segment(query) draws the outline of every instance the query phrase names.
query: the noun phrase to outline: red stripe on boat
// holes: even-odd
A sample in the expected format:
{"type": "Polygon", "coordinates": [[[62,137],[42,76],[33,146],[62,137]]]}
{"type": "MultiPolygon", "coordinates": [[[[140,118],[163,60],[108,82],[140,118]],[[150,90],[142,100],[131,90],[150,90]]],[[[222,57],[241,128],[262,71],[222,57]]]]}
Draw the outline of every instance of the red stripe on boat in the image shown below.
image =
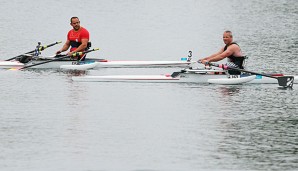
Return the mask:
{"type": "Polygon", "coordinates": [[[282,74],[271,74],[271,76],[277,76],[275,77],[280,76],[285,76],[282,74]]]}
{"type": "Polygon", "coordinates": [[[108,62],[108,60],[99,60],[99,62],[108,62]]]}

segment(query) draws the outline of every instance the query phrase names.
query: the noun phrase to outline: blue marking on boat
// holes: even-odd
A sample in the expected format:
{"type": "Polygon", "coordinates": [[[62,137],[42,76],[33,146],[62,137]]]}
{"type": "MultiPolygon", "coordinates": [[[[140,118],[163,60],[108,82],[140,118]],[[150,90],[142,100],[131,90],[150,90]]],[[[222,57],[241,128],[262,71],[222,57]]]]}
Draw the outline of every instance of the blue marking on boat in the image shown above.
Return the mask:
{"type": "Polygon", "coordinates": [[[96,61],[81,61],[80,60],[79,65],[88,64],[94,63],[96,61]]]}
{"type": "Polygon", "coordinates": [[[241,73],[240,78],[245,77],[252,76],[249,74],[242,74],[241,73]]]}
{"type": "Polygon", "coordinates": [[[256,75],[256,78],[254,79],[262,79],[262,75],[256,75]]]}

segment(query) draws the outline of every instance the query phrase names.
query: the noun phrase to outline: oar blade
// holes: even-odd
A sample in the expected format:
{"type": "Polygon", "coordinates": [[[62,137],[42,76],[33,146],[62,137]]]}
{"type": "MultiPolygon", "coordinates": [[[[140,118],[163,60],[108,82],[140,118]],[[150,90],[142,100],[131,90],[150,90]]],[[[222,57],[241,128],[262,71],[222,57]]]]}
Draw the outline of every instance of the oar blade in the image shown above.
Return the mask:
{"type": "Polygon", "coordinates": [[[171,75],[171,77],[175,78],[179,76],[181,72],[173,72],[171,75]]]}
{"type": "Polygon", "coordinates": [[[281,77],[276,77],[276,78],[278,81],[279,86],[281,86],[287,88],[292,88],[293,86],[294,80],[294,76],[279,76],[281,77]]]}

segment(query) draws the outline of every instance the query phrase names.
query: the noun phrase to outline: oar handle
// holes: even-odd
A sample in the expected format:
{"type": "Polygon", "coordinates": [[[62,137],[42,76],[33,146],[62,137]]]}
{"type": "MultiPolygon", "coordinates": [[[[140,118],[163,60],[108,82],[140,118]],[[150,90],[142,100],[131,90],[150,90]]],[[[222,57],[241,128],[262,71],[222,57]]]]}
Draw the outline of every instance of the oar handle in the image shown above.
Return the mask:
{"type": "Polygon", "coordinates": [[[95,48],[93,49],[81,52],[77,52],[73,54],[70,56],[68,57],[74,57],[81,56],[82,55],[90,52],[99,50],[99,48],[95,48]]]}
{"type": "Polygon", "coordinates": [[[47,63],[54,61],[55,61],[69,57],[75,57],[80,55],[85,54],[90,52],[99,50],[99,48],[93,48],[95,49],[88,50],[86,51],[73,53],[73,54],[69,56],[70,55],[66,55],[60,56],[57,58],[42,62],[26,66],[19,69],[20,70],[28,68],[39,65],[47,63]]]}

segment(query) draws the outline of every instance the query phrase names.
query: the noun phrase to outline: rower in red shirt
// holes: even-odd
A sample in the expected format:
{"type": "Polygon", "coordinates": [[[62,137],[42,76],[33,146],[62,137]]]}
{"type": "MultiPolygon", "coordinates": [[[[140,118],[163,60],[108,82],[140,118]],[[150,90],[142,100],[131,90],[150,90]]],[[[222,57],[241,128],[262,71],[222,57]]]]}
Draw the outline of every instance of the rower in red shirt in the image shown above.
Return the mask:
{"type": "MultiPolygon", "coordinates": [[[[74,28],[67,33],[67,39],[65,43],[61,49],[56,52],[57,55],[61,53],[62,52],[66,51],[71,47],[69,52],[66,54],[69,56],[76,52],[82,52],[88,49],[91,45],[91,44],[89,41],[89,34],[88,30],[81,26],[80,27],[80,22],[78,17],[72,17],[70,20],[70,25],[74,28]]],[[[84,54],[80,56],[78,60],[84,61],[86,54],[84,54]]]]}

